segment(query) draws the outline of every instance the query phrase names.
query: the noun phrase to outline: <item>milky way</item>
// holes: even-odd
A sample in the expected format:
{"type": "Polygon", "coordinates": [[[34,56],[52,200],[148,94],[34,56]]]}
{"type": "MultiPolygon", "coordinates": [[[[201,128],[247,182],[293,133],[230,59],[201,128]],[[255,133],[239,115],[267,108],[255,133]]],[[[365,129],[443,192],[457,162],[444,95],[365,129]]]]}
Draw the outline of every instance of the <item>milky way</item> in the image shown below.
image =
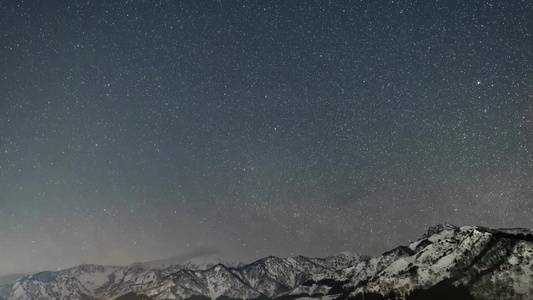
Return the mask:
{"type": "Polygon", "coordinates": [[[246,261],[269,255],[324,256],[346,251],[375,255],[421,236],[426,227],[439,222],[497,227],[533,227],[533,20],[532,1],[79,1],[7,1],[0,5],[0,274],[65,268],[83,263],[120,265],[166,257],[210,253],[246,261]]]}

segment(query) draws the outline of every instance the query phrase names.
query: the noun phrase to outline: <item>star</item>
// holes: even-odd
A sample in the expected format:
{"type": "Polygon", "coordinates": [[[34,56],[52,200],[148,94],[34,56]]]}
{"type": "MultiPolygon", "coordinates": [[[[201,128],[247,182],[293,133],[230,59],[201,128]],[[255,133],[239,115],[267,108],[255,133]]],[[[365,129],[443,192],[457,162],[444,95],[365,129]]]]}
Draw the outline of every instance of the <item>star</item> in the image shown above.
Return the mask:
{"type": "Polygon", "coordinates": [[[533,227],[531,193],[533,182],[530,108],[526,102],[531,93],[529,56],[533,58],[532,31],[532,1],[501,1],[491,6],[480,0],[448,2],[440,1],[312,1],[216,1],[73,1],[60,9],[40,1],[6,1],[2,4],[0,74],[0,274],[62,269],[83,263],[117,265],[212,251],[234,260],[250,261],[266,256],[319,256],[344,251],[376,255],[419,237],[428,226],[441,222],[492,227],[533,227]]]}

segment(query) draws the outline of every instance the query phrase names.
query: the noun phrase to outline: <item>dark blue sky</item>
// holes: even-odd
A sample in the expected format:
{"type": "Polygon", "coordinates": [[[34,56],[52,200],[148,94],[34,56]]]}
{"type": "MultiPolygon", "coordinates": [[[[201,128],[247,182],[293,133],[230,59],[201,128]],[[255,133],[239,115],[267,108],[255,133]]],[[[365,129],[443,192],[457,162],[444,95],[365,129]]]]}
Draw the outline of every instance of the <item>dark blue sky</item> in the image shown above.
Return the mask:
{"type": "Polygon", "coordinates": [[[533,69],[532,4],[528,1],[79,1],[25,2],[10,0],[0,3],[0,251],[0,274],[62,268],[82,263],[121,264],[210,250],[235,259],[249,260],[268,255],[294,255],[325,256],[345,250],[374,255],[420,236],[427,226],[440,222],[498,227],[533,227],[533,69]]]}

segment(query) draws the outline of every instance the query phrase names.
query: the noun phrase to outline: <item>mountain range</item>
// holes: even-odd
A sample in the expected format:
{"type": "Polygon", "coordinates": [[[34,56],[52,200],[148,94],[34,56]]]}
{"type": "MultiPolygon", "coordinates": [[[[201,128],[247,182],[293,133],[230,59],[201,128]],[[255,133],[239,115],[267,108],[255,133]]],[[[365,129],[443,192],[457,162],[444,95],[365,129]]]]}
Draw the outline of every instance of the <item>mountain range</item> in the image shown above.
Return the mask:
{"type": "Polygon", "coordinates": [[[248,264],[223,262],[217,259],[180,261],[164,260],[147,263],[137,263],[124,267],[92,265],[87,264],[60,271],[47,271],[21,277],[11,283],[0,286],[0,300],[37,300],[44,299],[75,300],[182,299],[203,300],[258,299],[301,300],[318,299],[328,300],[367,299],[478,299],[533,299],[533,231],[526,229],[494,229],[476,226],[457,227],[449,224],[439,224],[429,228],[422,237],[406,245],[395,248],[376,257],[364,256],[346,252],[326,258],[311,258],[300,256],[290,258],[266,257],[248,264]]]}

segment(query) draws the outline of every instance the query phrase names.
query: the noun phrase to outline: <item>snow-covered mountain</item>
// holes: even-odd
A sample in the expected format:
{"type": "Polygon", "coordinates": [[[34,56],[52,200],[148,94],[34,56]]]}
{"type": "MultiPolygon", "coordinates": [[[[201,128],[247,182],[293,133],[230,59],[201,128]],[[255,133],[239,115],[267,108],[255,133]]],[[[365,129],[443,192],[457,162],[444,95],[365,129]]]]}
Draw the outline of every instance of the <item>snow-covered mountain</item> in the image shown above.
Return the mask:
{"type": "Polygon", "coordinates": [[[525,229],[492,229],[474,226],[456,227],[447,223],[432,227],[419,239],[405,246],[400,246],[376,258],[347,253],[325,258],[309,258],[300,256],[292,258],[267,257],[249,264],[225,263],[215,257],[180,260],[168,260],[134,264],[124,267],[84,265],[57,272],[43,272],[22,277],[13,283],[0,286],[0,300],[75,299],[91,300],[110,299],[197,299],[201,300],[214,299],[300,299],[319,298],[324,300],[339,299],[412,299],[438,299],[428,294],[443,295],[450,290],[458,296],[453,299],[533,299],[533,231],[525,229]]]}
{"type": "Polygon", "coordinates": [[[379,257],[373,258],[354,268],[345,270],[350,282],[344,287],[351,291],[349,295],[355,297],[364,293],[368,295],[382,295],[406,297],[414,292],[419,293],[439,285],[439,290],[445,290],[446,286],[452,289],[458,287],[465,288],[474,299],[533,299],[533,231],[525,229],[495,229],[473,226],[467,226],[459,228],[449,224],[442,224],[432,227],[419,239],[406,246],[402,246],[385,253],[379,257]]]}
{"type": "Polygon", "coordinates": [[[19,300],[54,299],[72,300],[77,299],[89,300],[96,299],[116,299],[125,295],[145,295],[153,299],[175,299],[206,298],[215,299],[222,297],[240,299],[248,299],[276,297],[293,289],[309,279],[316,278],[332,277],[341,270],[355,263],[362,258],[358,255],[343,253],[329,258],[308,258],[300,256],[295,258],[286,258],[268,257],[246,265],[238,263],[217,263],[220,259],[191,259],[175,264],[169,264],[168,260],[145,263],[137,263],[124,267],[84,265],[57,272],[44,272],[22,277],[13,283],[0,287],[0,299],[19,300]]]}

